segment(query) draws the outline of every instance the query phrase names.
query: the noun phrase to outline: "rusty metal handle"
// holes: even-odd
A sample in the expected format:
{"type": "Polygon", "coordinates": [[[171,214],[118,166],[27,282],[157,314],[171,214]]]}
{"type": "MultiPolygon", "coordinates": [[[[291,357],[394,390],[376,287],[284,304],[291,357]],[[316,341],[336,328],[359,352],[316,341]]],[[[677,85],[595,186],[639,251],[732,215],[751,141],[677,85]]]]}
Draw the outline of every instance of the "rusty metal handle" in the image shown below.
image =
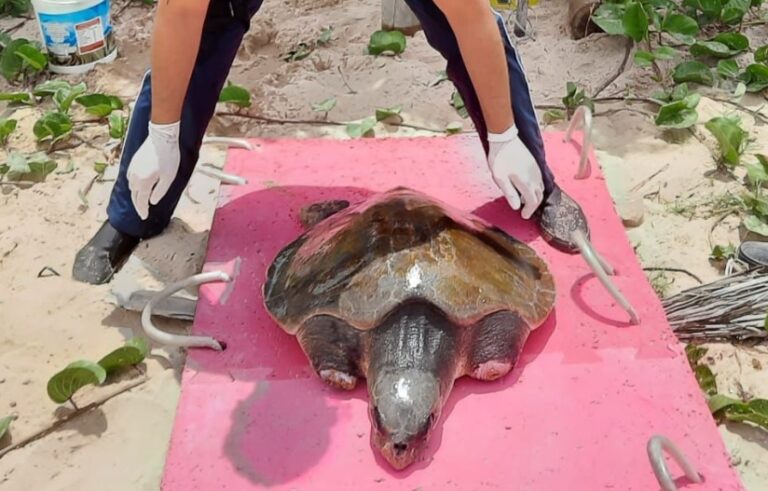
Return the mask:
{"type": "Polygon", "coordinates": [[[640,319],[635,309],[608,276],[615,274],[614,268],[601,257],[597,253],[592,245],[581,230],[575,230],[572,234],[572,239],[577,245],[584,259],[607,290],[629,315],[631,324],[636,325],[640,324],[640,319]]]}
{"type": "Polygon", "coordinates": [[[647,453],[654,473],[663,491],[679,491],[672,477],[665,461],[663,451],[666,450],[675,460],[680,466],[688,478],[695,483],[703,483],[701,475],[694,467],[678,447],[673,444],[668,438],[662,435],[655,435],[649,439],[647,446],[647,453]]]}
{"type": "Polygon", "coordinates": [[[152,340],[162,345],[178,347],[205,347],[220,351],[224,349],[223,345],[214,338],[205,336],[195,336],[177,335],[165,332],[156,327],[151,321],[152,309],[160,302],[181,290],[206,283],[217,282],[229,282],[233,279],[227,274],[221,271],[216,271],[197,274],[182,280],[173,283],[151,298],[142,311],[141,322],[145,334],[152,340]]]}
{"type": "Polygon", "coordinates": [[[575,179],[585,179],[591,175],[591,165],[589,159],[589,153],[591,148],[592,132],[592,113],[589,107],[583,105],[578,107],[573,116],[566,132],[564,140],[568,142],[572,141],[572,133],[580,126],[583,130],[583,138],[578,171],[575,175],[575,179]]]}

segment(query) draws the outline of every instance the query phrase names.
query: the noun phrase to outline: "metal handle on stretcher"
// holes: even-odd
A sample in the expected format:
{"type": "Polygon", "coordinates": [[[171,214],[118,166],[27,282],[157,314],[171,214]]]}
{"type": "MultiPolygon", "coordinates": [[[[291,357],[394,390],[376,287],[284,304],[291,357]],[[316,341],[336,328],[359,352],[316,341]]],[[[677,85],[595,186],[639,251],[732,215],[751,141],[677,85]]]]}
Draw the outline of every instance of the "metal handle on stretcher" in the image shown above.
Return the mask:
{"type": "Polygon", "coordinates": [[[670,454],[683,470],[687,478],[696,483],[703,483],[701,475],[694,467],[677,446],[676,446],[666,437],[662,435],[655,435],[649,439],[647,446],[647,453],[654,473],[663,491],[679,491],[671,476],[665,461],[663,451],[666,450],[670,454]]]}
{"type": "Polygon", "coordinates": [[[575,230],[572,234],[572,239],[577,245],[583,257],[603,285],[628,314],[633,325],[638,325],[641,321],[636,311],[626,298],[608,276],[616,274],[614,268],[597,253],[592,245],[581,230],[575,230]]]}
{"type": "Polygon", "coordinates": [[[583,138],[578,171],[575,176],[576,179],[584,179],[590,176],[591,172],[591,168],[589,160],[589,153],[591,148],[592,128],[592,111],[586,106],[583,105],[578,107],[572,118],[565,135],[564,141],[569,143],[572,139],[572,134],[575,129],[580,126],[583,130],[583,138]]]}
{"type": "Polygon", "coordinates": [[[164,346],[188,347],[206,347],[219,351],[223,351],[224,345],[212,337],[177,335],[160,330],[151,322],[152,310],[158,303],[183,289],[211,282],[229,282],[233,279],[227,274],[221,271],[215,271],[197,274],[182,280],[173,283],[151,298],[142,311],[141,322],[145,334],[152,340],[164,346]]]}
{"type": "MultiPolygon", "coordinates": [[[[248,183],[247,179],[235,174],[227,173],[217,169],[198,165],[195,170],[200,173],[219,180],[223,183],[233,185],[244,185],[248,183]]],[[[213,144],[220,143],[225,144],[231,147],[239,148],[251,151],[255,150],[252,144],[245,139],[237,138],[210,136],[204,136],[202,144],[213,144]]]]}

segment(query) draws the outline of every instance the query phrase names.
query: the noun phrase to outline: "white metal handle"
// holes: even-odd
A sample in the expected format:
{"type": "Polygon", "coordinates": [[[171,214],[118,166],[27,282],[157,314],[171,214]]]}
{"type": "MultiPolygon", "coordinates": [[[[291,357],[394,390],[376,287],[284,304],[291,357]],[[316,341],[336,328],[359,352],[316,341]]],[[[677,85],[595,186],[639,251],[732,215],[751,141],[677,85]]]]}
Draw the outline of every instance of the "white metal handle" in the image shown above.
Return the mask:
{"type": "Polygon", "coordinates": [[[584,259],[607,290],[629,315],[630,321],[634,326],[640,324],[640,319],[635,309],[608,276],[616,274],[614,268],[597,253],[592,245],[581,230],[575,230],[572,234],[572,239],[577,245],[584,259]]]}
{"type": "Polygon", "coordinates": [[[239,138],[224,137],[210,136],[205,136],[203,139],[203,144],[211,144],[222,143],[232,147],[240,148],[252,151],[256,150],[247,140],[239,138]]]}
{"type": "Polygon", "coordinates": [[[151,298],[142,311],[141,321],[144,332],[150,339],[162,345],[178,347],[207,347],[219,351],[224,349],[223,345],[213,337],[176,335],[168,333],[157,328],[151,321],[152,309],[160,302],[183,289],[211,282],[229,282],[233,279],[227,274],[221,271],[201,273],[173,283],[151,298]]]}
{"type": "Polygon", "coordinates": [[[662,435],[655,435],[647,442],[647,453],[654,473],[663,491],[679,491],[671,476],[665,461],[663,451],[667,450],[683,470],[686,476],[695,483],[702,483],[703,481],[699,473],[681,451],[666,437],[662,435]]]}
{"type": "Polygon", "coordinates": [[[592,113],[588,106],[581,105],[576,110],[566,132],[565,138],[565,142],[570,142],[572,139],[572,133],[580,126],[583,130],[583,138],[578,171],[575,176],[576,179],[585,179],[591,175],[591,167],[589,159],[589,153],[591,148],[592,128],[592,113]]]}
{"type": "Polygon", "coordinates": [[[223,183],[233,185],[245,185],[248,183],[247,179],[235,174],[227,173],[209,165],[204,164],[196,166],[196,171],[200,173],[219,180],[223,183]]]}

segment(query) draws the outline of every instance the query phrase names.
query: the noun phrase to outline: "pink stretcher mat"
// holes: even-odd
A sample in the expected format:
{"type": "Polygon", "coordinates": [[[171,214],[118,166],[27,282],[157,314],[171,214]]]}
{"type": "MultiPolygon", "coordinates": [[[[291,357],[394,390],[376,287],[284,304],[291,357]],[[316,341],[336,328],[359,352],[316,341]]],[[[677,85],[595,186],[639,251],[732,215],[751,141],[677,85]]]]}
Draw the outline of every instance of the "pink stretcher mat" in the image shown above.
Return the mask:
{"type": "Polygon", "coordinates": [[[560,185],[579,201],[590,219],[594,246],[619,271],[614,280],[643,318],[640,326],[633,326],[580,256],[559,253],[541,240],[534,227],[511,211],[490,179],[478,139],[474,135],[436,138],[337,140],[254,140],[258,151],[231,150],[225,170],[248,178],[248,186],[223,186],[210,236],[205,271],[221,269],[236,275],[234,283],[203,285],[192,331],[226,341],[227,351],[190,350],[163,480],[163,490],[259,489],[286,490],[590,490],[603,489],[648,491],[659,489],[646,455],[646,443],[653,434],[663,433],[678,445],[705,477],[705,484],[689,483],[671,458],[668,462],[681,490],[743,490],[681,348],[667,324],[662,307],[634,256],[593,155],[592,177],[574,181],[580,146],[564,142],[562,133],[546,133],[547,154],[560,185]],[[279,250],[300,233],[298,210],[306,204],[326,199],[358,199],[400,185],[409,186],[476,213],[532,245],[552,266],[559,291],[556,308],[549,321],[532,334],[518,367],[502,382],[484,383],[461,378],[452,393],[425,460],[400,473],[391,471],[370,446],[365,385],[350,394],[327,388],[311,370],[295,339],[283,333],[263,309],[261,289],[265,271],[279,250]]]}

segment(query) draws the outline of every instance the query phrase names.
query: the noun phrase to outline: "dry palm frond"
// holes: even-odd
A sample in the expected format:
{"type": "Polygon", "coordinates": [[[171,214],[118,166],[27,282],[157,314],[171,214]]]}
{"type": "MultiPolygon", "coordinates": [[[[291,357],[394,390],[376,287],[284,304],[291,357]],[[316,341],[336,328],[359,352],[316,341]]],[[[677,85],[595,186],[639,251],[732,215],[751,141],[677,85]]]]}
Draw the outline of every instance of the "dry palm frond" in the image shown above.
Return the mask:
{"type": "Polygon", "coordinates": [[[768,268],[758,267],[697,287],[682,292],[665,299],[662,303],[672,329],[681,341],[711,341],[718,340],[739,341],[768,339],[768,331],[765,324],[768,311],[768,268]]]}

